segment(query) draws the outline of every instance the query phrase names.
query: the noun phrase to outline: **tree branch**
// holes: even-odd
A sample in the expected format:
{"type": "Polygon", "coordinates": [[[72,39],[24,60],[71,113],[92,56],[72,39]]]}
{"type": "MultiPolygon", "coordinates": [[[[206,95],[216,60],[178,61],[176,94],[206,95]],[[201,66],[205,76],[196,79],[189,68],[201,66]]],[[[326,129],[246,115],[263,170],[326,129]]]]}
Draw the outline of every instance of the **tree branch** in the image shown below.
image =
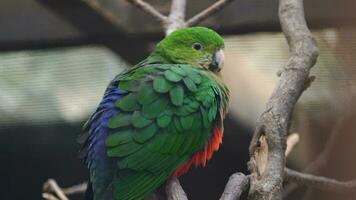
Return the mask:
{"type": "MultiPolygon", "coordinates": [[[[314,173],[327,163],[327,161],[331,152],[335,146],[338,138],[339,138],[341,133],[343,133],[342,129],[354,113],[353,111],[346,111],[346,114],[339,119],[335,124],[332,129],[328,139],[323,149],[315,160],[307,165],[307,166],[303,171],[303,172],[310,173],[314,173]]],[[[291,193],[297,189],[298,185],[294,183],[291,183],[286,186],[284,191],[283,196],[286,197],[291,194],[291,193]]]]}
{"type": "Polygon", "coordinates": [[[291,152],[295,146],[299,142],[300,138],[298,133],[293,133],[289,135],[286,142],[287,144],[286,150],[285,152],[285,156],[288,157],[288,156],[291,152]]]}
{"type": "Polygon", "coordinates": [[[216,13],[226,6],[229,3],[234,0],[220,0],[216,2],[212,5],[194,16],[185,23],[186,4],[186,0],[172,0],[171,6],[170,13],[168,17],[162,14],[151,5],[143,0],[126,0],[130,3],[154,17],[159,21],[163,22],[166,34],[168,35],[175,30],[179,28],[193,26],[197,25],[197,24],[216,13]]]}
{"type": "Polygon", "coordinates": [[[315,64],[318,53],[315,41],[307,27],[304,17],[303,4],[303,0],[279,0],[279,17],[282,28],[290,48],[291,55],[281,74],[280,79],[272,95],[267,104],[265,112],[261,116],[254,134],[250,147],[250,158],[249,167],[252,173],[251,183],[249,195],[249,199],[281,199],[281,192],[284,173],[285,160],[286,138],[295,104],[303,91],[308,80],[311,67],[315,64]],[[261,143],[260,139],[264,135],[266,142],[261,143]],[[267,153],[261,154],[261,149],[267,149],[267,153]],[[267,163],[259,163],[258,160],[267,160],[267,163]],[[260,165],[266,165],[261,167],[260,165]]]}
{"type": "Polygon", "coordinates": [[[66,195],[78,194],[83,193],[86,191],[87,186],[87,182],[83,182],[83,183],[66,188],[61,188],[54,179],[48,179],[43,185],[43,193],[42,195],[44,199],[49,200],[69,200],[67,196],[66,195]],[[54,193],[56,196],[55,196],[50,193],[54,193]],[[57,199],[56,195],[57,196],[59,197],[57,199]]]}
{"type": "Polygon", "coordinates": [[[309,187],[312,187],[317,188],[322,190],[337,191],[343,191],[352,189],[356,189],[356,179],[349,181],[340,181],[333,179],[320,176],[310,175],[312,174],[307,174],[295,171],[291,169],[285,168],[285,178],[286,180],[294,182],[300,185],[305,185],[309,187]]]}
{"type": "Polygon", "coordinates": [[[166,189],[167,199],[170,200],[188,200],[186,194],[180,184],[178,179],[176,178],[172,178],[172,179],[168,181],[166,185],[166,189]]]}
{"type": "Polygon", "coordinates": [[[83,193],[86,191],[87,186],[87,182],[83,182],[83,183],[76,185],[66,188],[62,188],[63,193],[67,195],[69,195],[83,193]]]}
{"type": "Polygon", "coordinates": [[[186,4],[186,0],[172,0],[171,6],[170,13],[168,17],[168,22],[167,22],[165,27],[166,33],[166,35],[168,35],[172,32],[179,28],[185,27],[185,20],[186,4]]]}
{"type": "Polygon", "coordinates": [[[148,3],[142,0],[127,0],[127,1],[135,6],[140,9],[149,14],[155,18],[159,21],[165,23],[168,21],[168,17],[162,14],[151,5],[148,3]]]}
{"type": "Polygon", "coordinates": [[[234,0],[219,0],[212,5],[196,15],[191,18],[186,22],[186,26],[194,26],[198,24],[209,17],[213,15],[222,9],[229,3],[233,1],[234,0]]]}
{"type": "Polygon", "coordinates": [[[42,195],[43,197],[48,199],[49,200],[56,199],[56,197],[55,197],[49,193],[53,192],[58,196],[59,200],[69,200],[68,197],[67,197],[54,179],[49,179],[44,183],[43,187],[43,191],[44,193],[42,195]]]}
{"type": "Polygon", "coordinates": [[[58,198],[53,195],[49,193],[42,193],[42,198],[46,200],[60,200],[58,198]]]}
{"type": "Polygon", "coordinates": [[[228,182],[225,187],[224,191],[221,197],[220,196],[220,200],[235,200],[240,199],[241,194],[248,188],[249,184],[249,176],[247,176],[242,173],[236,173],[232,175],[231,175],[228,182]]]}

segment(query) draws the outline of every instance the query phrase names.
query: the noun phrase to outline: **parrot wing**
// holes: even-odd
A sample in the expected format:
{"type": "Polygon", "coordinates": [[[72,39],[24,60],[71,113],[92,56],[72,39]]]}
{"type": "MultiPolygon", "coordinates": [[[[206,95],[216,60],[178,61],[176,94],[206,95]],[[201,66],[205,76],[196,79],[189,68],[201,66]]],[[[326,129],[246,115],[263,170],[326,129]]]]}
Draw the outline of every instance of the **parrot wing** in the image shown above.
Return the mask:
{"type": "Polygon", "coordinates": [[[114,111],[107,121],[107,134],[105,139],[106,153],[109,159],[113,160],[116,170],[112,178],[113,196],[121,200],[142,199],[163,183],[166,179],[170,177],[177,168],[192,158],[193,154],[204,148],[212,134],[214,123],[217,119],[221,123],[220,106],[222,93],[216,82],[204,75],[202,71],[189,65],[165,64],[153,64],[134,69],[120,75],[112,83],[124,94],[113,102],[114,111]]]}

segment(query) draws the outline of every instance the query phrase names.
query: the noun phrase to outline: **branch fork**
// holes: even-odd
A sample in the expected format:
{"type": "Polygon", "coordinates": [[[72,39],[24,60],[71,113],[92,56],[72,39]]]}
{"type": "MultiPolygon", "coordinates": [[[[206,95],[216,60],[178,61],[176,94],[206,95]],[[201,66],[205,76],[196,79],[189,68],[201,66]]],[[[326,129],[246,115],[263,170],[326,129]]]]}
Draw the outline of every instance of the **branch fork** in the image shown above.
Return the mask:
{"type": "Polygon", "coordinates": [[[165,16],[148,3],[142,0],[127,0],[127,1],[141,10],[147,13],[152,16],[157,20],[162,23],[167,36],[168,35],[175,30],[179,28],[186,27],[194,26],[200,23],[211,16],[215,14],[222,9],[229,3],[234,0],[220,0],[216,2],[207,8],[186,21],[185,22],[186,4],[186,0],[172,0],[172,2],[169,16],[165,16]]]}

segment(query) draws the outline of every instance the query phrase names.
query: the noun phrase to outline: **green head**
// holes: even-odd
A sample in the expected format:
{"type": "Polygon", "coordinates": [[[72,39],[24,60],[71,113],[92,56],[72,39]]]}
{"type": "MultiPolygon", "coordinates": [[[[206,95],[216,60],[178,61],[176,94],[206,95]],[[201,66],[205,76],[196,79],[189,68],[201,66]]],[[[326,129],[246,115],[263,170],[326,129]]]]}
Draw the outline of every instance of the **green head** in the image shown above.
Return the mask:
{"type": "Polygon", "coordinates": [[[177,30],[173,32],[160,42],[157,46],[154,52],[159,54],[161,56],[166,60],[173,63],[192,64],[193,66],[200,67],[210,70],[214,72],[219,72],[223,64],[224,58],[223,50],[224,46],[224,42],[222,37],[214,31],[210,29],[202,27],[194,27],[190,28],[182,28],[177,30]]]}

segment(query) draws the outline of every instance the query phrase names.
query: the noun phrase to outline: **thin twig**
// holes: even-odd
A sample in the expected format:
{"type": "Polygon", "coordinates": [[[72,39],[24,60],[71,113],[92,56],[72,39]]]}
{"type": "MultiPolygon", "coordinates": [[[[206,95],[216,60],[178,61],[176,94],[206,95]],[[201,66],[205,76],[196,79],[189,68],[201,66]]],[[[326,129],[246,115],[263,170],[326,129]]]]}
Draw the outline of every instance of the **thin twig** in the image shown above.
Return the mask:
{"type": "Polygon", "coordinates": [[[288,157],[288,156],[291,152],[297,143],[299,142],[300,138],[298,133],[293,133],[289,135],[287,139],[287,145],[285,153],[285,156],[288,157]]]}
{"type": "Polygon", "coordinates": [[[178,179],[176,178],[172,178],[172,179],[168,181],[166,185],[166,189],[167,199],[170,200],[188,200],[187,196],[180,184],[178,179]]]}
{"type": "MultiPolygon", "coordinates": [[[[314,173],[318,170],[323,166],[325,166],[329,157],[331,152],[334,148],[338,139],[343,132],[342,130],[345,125],[349,119],[354,113],[353,111],[349,111],[337,121],[335,125],[334,125],[325,145],[324,146],[323,150],[319,153],[318,157],[304,168],[303,172],[308,173],[314,173]]],[[[298,188],[298,184],[292,183],[291,183],[286,186],[284,191],[283,192],[283,196],[286,197],[288,196],[298,188]]]]}
{"type": "Polygon", "coordinates": [[[62,190],[58,185],[56,181],[53,179],[49,179],[44,183],[43,188],[44,193],[54,192],[58,197],[61,200],[69,200],[67,196],[66,196],[62,190]]]}
{"type": "Polygon", "coordinates": [[[60,200],[58,198],[53,195],[49,193],[42,193],[42,198],[46,200],[60,200]]]}
{"type": "Polygon", "coordinates": [[[224,191],[221,197],[220,196],[220,200],[236,200],[240,199],[241,194],[246,190],[247,190],[249,183],[249,177],[245,175],[242,173],[236,173],[232,175],[231,175],[228,182],[225,187],[224,191]]]}
{"type": "Polygon", "coordinates": [[[340,181],[333,179],[320,176],[317,176],[309,174],[298,172],[291,169],[285,168],[285,179],[296,183],[301,185],[305,185],[309,187],[317,188],[322,190],[337,191],[344,191],[352,189],[356,189],[356,179],[349,181],[340,181]]]}
{"type": "Polygon", "coordinates": [[[304,17],[303,0],[279,0],[279,17],[282,28],[290,48],[291,56],[281,73],[280,80],[267,104],[265,112],[261,116],[259,121],[250,146],[250,158],[249,167],[252,173],[250,186],[249,199],[281,199],[282,195],[282,184],[284,176],[286,142],[287,134],[291,121],[291,117],[296,103],[302,93],[309,78],[309,72],[311,68],[315,63],[318,55],[318,50],[315,42],[308,28],[304,17]],[[258,166],[258,160],[265,160],[260,158],[262,156],[267,156],[267,162],[266,166],[262,168],[258,166]],[[260,149],[268,149],[267,155],[258,153],[260,149]],[[260,140],[261,135],[266,137],[266,142],[261,145],[260,140]],[[263,172],[258,169],[265,169],[263,172]]]}
{"type": "Polygon", "coordinates": [[[83,183],[76,185],[66,188],[63,188],[62,190],[64,194],[68,195],[77,194],[84,193],[86,190],[87,186],[87,182],[83,182],[83,183]]]}
{"type": "Polygon", "coordinates": [[[165,23],[168,21],[168,17],[162,14],[151,5],[148,3],[142,0],[127,0],[127,1],[135,6],[140,9],[154,17],[159,21],[165,23]]]}
{"type": "Polygon", "coordinates": [[[222,9],[229,3],[233,1],[234,0],[219,0],[212,5],[196,15],[191,18],[186,22],[186,26],[194,26],[198,24],[209,17],[213,15],[222,9]]]}
{"type": "Polygon", "coordinates": [[[306,167],[303,171],[306,172],[314,172],[319,169],[320,169],[320,167],[325,165],[331,152],[335,146],[338,139],[343,132],[342,130],[345,126],[346,123],[354,113],[355,112],[346,112],[346,114],[337,121],[335,125],[332,129],[331,133],[322,151],[317,158],[306,167]]]}
{"type": "Polygon", "coordinates": [[[106,20],[115,25],[121,24],[120,23],[121,20],[109,9],[105,6],[98,0],[83,0],[83,2],[93,9],[95,11],[104,17],[105,17],[106,20]]]}

